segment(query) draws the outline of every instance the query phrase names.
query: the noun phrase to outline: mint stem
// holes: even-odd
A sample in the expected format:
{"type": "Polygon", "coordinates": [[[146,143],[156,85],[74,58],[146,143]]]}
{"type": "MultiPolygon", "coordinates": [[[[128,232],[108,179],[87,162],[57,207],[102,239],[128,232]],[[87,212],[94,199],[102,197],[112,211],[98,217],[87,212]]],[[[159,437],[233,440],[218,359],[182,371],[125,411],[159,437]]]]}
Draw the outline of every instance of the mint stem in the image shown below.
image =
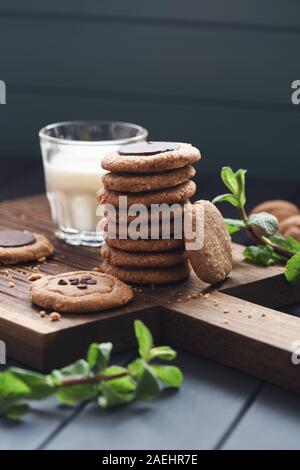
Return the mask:
{"type": "Polygon", "coordinates": [[[294,254],[285,249],[273,242],[268,238],[264,236],[260,238],[264,244],[269,246],[273,248],[275,252],[288,259],[292,258],[294,254]]]}
{"type": "Polygon", "coordinates": [[[240,207],[239,209],[241,217],[244,223],[245,223],[246,229],[252,238],[258,243],[264,244],[264,245],[272,247],[276,253],[288,259],[292,258],[293,257],[293,253],[292,253],[273,242],[267,237],[265,236],[260,236],[254,231],[252,227],[248,225],[248,216],[244,208],[240,207]]]}
{"type": "Polygon", "coordinates": [[[94,376],[81,378],[76,378],[65,380],[60,383],[59,387],[65,387],[79,385],[91,384],[95,384],[103,381],[107,381],[115,379],[124,377],[129,375],[129,372],[125,371],[127,372],[122,372],[115,374],[99,374],[94,376]]]}

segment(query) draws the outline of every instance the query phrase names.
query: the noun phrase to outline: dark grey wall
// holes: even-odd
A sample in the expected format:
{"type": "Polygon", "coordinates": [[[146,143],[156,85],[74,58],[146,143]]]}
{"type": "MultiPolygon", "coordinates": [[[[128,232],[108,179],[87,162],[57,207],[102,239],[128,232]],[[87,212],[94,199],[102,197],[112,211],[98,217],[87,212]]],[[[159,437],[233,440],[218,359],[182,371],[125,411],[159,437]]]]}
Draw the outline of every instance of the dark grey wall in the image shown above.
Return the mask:
{"type": "Polygon", "coordinates": [[[300,168],[299,107],[291,105],[291,81],[300,78],[300,3],[296,0],[106,0],[52,0],[46,3],[39,0],[0,0],[0,78],[7,83],[7,105],[0,105],[0,156],[40,157],[37,134],[39,128],[48,123],[72,119],[115,119],[136,122],[148,127],[152,139],[168,139],[189,141],[200,147],[204,157],[202,167],[206,172],[216,171],[224,164],[247,167],[252,174],[297,179],[300,168]]]}

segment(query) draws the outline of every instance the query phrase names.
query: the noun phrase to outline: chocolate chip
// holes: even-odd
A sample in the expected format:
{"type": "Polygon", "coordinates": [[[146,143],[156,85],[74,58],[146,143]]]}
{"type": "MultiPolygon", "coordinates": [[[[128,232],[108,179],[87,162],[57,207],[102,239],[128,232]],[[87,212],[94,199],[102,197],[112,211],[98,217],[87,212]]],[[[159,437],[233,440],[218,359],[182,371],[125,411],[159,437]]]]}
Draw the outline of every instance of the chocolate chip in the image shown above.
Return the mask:
{"type": "Polygon", "coordinates": [[[59,285],[67,285],[68,284],[64,279],[60,279],[58,282],[59,285]]]}
{"type": "Polygon", "coordinates": [[[75,279],[71,281],[70,279],[70,285],[78,285],[79,283],[79,279],[75,279]]]}
{"type": "Polygon", "coordinates": [[[87,289],[88,286],[86,285],[77,285],[77,288],[80,289],[87,289]]]}
{"type": "Polygon", "coordinates": [[[87,280],[88,282],[91,278],[91,276],[82,276],[80,279],[80,284],[87,284],[87,280]]]}
{"type": "Polygon", "coordinates": [[[93,279],[90,279],[86,281],[86,284],[91,285],[96,285],[97,283],[97,281],[93,279]]]}
{"type": "Polygon", "coordinates": [[[28,232],[26,232],[19,230],[0,230],[0,246],[3,247],[18,247],[30,245],[36,242],[36,240],[33,234],[28,232]]]}
{"type": "Polygon", "coordinates": [[[178,149],[179,145],[175,143],[169,142],[141,142],[143,143],[138,143],[122,146],[118,151],[119,155],[138,155],[143,156],[152,155],[164,152],[171,151],[178,149]]]}
{"type": "Polygon", "coordinates": [[[73,278],[69,278],[70,283],[72,281],[78,281],[79,279],[75,277],[71,277],[73,278]]]}

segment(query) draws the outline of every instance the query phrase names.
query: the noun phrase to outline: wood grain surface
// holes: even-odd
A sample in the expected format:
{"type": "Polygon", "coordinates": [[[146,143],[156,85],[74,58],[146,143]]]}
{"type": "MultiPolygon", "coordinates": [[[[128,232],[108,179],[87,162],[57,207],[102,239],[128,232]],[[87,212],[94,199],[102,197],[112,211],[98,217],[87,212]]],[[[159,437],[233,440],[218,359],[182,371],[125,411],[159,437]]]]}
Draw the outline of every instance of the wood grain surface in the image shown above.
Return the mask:
{"type": "MultiPolygon", "coordinates": [[[[64,315],[60,322],[51,322],[49,318],[40,318],[39,309],[32,305],[28,296],[29,282],[27,278],[35,265],[32,263],[10,269],[15,287],[10,289],[4,267],[0,273],[0,338],[6,342],[8,355],[13,358],[40,370],[47,370],[64,365],[82,355],[91,341],[112,341],[117,352],[127,351],[134,347],[133,320],[138,317],[151,327],[156,342],[167,342],[190,352],[197,353],[286,388],[300,391],[297,369],[291,362],[292,342],[300,338],[300,319],[272,309],[300,301],[300,292],[286,283],[281,266],[265,268],[244,263],[242,255],[243,246],[233,244],[234,260],[234,269],[229,279],[216,289],[204,284],[194,274],[185,282],[170,286],[138,289],[133,302],[117,310],[88,315],[64,315]]],[[[52,259],[39,265],[42,273],[53,274],[78,269],[91,269],[100,263],[99,249],[68,246],[55,239],[45,196],[36,196],[0,203],[0,226],[33,230],[46,234],[55,243],[56,253],[52,259]]]]}

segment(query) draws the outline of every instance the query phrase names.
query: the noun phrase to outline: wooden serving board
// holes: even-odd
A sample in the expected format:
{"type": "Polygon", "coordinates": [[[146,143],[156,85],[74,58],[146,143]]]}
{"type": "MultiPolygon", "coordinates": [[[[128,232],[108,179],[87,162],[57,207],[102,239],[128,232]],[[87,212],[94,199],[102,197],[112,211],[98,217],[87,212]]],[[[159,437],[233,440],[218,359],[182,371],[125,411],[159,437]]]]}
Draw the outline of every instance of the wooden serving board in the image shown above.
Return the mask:
{"type": "MultiPolygon", "coordinates": [[[[134,347],[133,320],[139,318],[151,327],[156,343],[166,343],[206,357],[292,390],[300,392],[299,369],[291,362],[292,342],[300,339],[300,319],[272,309],[300,301],[300,289],[290,286],[285,280],[282,267],[260,267],[245,263],[242,256],[243,246],[234,245],[234,269],[229,278],[216,289],[212,289],[193,275],[185,282],[170,286],[139,289],[131,303],[117,310],[88,315],[63,315],[60,322],[51,322],[49,317],[40,318],[39,309],[32,305],[28,296],[29,282],[27,278],[35,264],[20,266],[11,269],[15,286],[11,289],[3,268],[0,274],[0,339],[6,342],[8,356],[43,371],[62,366],[84,355],[89,344],[93,341],[113,341],[116,352],[129,350],[134,347]]],[[[82,269],[91,269],[100,263],[99,249],[68,246],[54,238],[47,200],[43,195],[0,203],[0,226],[38,231],[47,235],[55,243],[56,251],[54,258],[40,265],[40,272],[50,274],[82,269]]]]}

